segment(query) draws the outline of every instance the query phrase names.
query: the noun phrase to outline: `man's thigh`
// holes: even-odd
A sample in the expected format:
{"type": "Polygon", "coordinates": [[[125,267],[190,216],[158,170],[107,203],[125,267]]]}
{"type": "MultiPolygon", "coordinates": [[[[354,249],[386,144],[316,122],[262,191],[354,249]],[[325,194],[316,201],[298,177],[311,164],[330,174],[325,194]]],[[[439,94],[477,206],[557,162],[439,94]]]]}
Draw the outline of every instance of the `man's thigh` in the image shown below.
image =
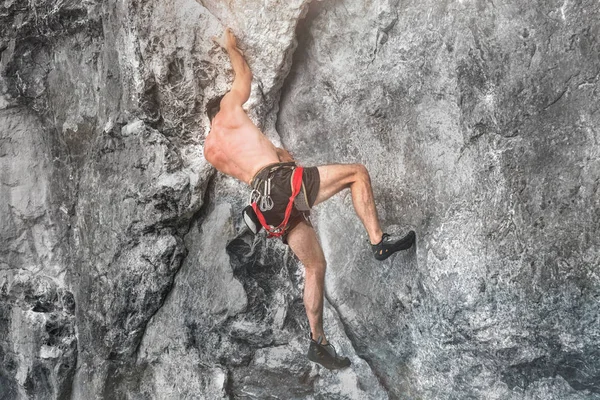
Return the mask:
{"type": "Polygon", "coordinates": [[[320,179],[320,185],[318,194],[314,204],[314,206],[328,199],[337,193],[346,188],[353,182],[363,166],[359,164],[334,164],[330,165],[320,166],[318,168],[320,179]]]}
{"type": "Polygon", "coordinates": [[[314,228],[305,222],[301,222],[288,233],[287,242],[289,246],[305,267],[309,268],[325,264],[325,258],[314,228]]]}

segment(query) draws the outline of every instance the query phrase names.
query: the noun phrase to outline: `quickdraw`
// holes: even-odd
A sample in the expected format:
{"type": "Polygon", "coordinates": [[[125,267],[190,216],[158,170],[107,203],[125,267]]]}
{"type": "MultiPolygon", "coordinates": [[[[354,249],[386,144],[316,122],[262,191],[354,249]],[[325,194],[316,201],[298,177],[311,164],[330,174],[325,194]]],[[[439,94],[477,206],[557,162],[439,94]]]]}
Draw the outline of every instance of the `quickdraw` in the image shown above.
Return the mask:
{"type": "Polygon", "coordinates": [[[294,169],[292,179],[292,193],[285,211],[285,215],[283,220],[279,226],[275,227],[268,225],[261,211],[267,211],[273,208],[273,202],[270,196],[270,178],[267,179],[263,185],[263,191],[262,195],[257,189],[254,189],[251,195],[251,205],[259,221],[268,233],[268,238],[279,237],[285,233],[285,227],[287,226],[293,207],[295,199],[300,192],[302,187],[303,167],[297,165],[294,169]],[[260,201],[260,205],[256,202],[260,201]]]}

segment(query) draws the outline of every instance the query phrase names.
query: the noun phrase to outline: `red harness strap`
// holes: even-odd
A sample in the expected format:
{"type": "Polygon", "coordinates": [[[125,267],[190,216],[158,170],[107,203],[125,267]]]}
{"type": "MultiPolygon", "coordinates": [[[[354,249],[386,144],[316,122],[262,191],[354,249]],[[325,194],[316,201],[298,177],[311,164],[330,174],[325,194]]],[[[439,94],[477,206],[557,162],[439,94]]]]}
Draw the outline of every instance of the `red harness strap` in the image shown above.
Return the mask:
{"type": "Polygon", "coordinates": [[[288,205],[287,205],[284,218],[280,225],[276,227],[272,227],[266,223],[266,221],[256,202],[252,202],[252,207],[259,221],[268,233],[268,238],[279,237],[283,235],[289,220],[293,206],[294,201],[301,189],[302,185],[303,167],[298,166],[293,170],[292,185],[292,193],[289,199],[288,205]]]}

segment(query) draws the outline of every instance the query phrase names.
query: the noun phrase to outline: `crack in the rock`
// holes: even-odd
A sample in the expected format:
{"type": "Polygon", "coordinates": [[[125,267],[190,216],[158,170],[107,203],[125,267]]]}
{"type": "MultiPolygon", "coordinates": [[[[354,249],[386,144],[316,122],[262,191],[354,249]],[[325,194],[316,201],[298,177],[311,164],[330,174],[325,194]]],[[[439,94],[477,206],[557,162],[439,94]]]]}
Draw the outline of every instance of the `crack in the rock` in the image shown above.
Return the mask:
{"type": "Polygon", "coordinates": [[[274,124],[274,129],[283,147],[287,148],[279,132],[278,126],[282,109],[281,104],[282,95],[285,87],[289,85],[290,75],[293,69],[296,52],[303,47],[302,43],[299,39],[300,37],[306,35],[301,32],[309,29],[305,25],[309,26],[312,21],[316,16],[316,12],[311,14],[311,5],[317,3],[313,0],[306,3],[302,12],[296,22],[295,31],[295,46],[288,56],[289,58],[289,68],[282,74],[281,85],[278,90],[277,98],[273,105],[266,115],[270,115],[273,110],[277,109],[274,124]]]}
{"type": "Polygon", "coordinates": [[[357,343],[358,341],[355,335],[352,331],[349,325],[343,316],[337,304],[331,300],[329,296],[325,293],[325,297],[329,303],[335,311],[344,329],[344,331],[354,350],[356,355],[361,359],[368,365],[370,369],[373,374],[377,379],[382,388],[383,388],[389,396],[390,392],[390,389],[383,378],[382,378],[373,364],[373,361],[368,357],[363,354],[360,354],[358,350],[359,347],[357,343]]]}
{"type": "Polygon", "coordinates": [[[226,372],[226,378],[224,384],[223,390],[224,390],[226,396],[231,400],[235,399],[235,394],[233,384],[233,380],[232,371],[227,368],[223,366],[226,372]]]}
{"type": "Polygon", "coordinates": [[[544,111],[548,110],[548,109],[559,101],[561,100],[561,99],[569,89],[567,86],[564,90],[562,90],[560,94],[550,103],[546,106],[544,107],[544,111]]]}
{"type": "MultiPolygon", "coordinates": [[[[310,25],[311,21],[316,17],[317,13],[311,14],[310,6],[316,2],[312,1],[305,4],[305,8],[297,21],[295,32],[296,43],[295,47],[288,56],[290,59],[288,71],[282,71],[282,83],[280,88],[278,88],[279,93],[278,98],[268,112],[267,115],[277,108],[277,114],[275,117],[275,130],[283,145],[284,144],[277,128],[278,123],[282,109],[280,102],[282,98],[281,94],[289,84],[290,74],[293,70],[295,53],[302,50],[302,41],[298,39],[304,35],[310,25]],[[303,23],[299,22],[304,19],[303,23]]],[[[385,383],[374,367],[371,359],[361,354],[357,350],[358,346],[357,344],[358,340],[337,306],[326,293],[323,295],[335,311],[343,327],[346,336],[350,342],[357,356],[367,364],[383,389],[389,396],[390,389],[385,383]]],[[[393,27],[398,20],[394,20],[389,29],[393,27]]]]}
{"type": "Polygon", "coordinates": [[[564,84],[564,88],[554,100],[544,107],[543,111],[546,111],[551,107],[560,101],[564,96],[570,89],[570,83],[572,79],[580,74],[579,72],[577,73],[572,75],[566,80],[564,84]]]}

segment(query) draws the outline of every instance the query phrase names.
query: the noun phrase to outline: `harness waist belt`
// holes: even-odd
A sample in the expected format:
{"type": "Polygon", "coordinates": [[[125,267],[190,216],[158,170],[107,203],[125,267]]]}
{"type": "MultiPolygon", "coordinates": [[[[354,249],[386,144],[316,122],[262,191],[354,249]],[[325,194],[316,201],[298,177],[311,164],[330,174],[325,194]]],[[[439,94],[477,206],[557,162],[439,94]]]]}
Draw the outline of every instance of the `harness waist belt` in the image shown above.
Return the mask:
{"type": "Polygon", "coordinates": [[[257,189],[260,183],[268,179],[270,174],[281,168],[296,168],[296,162],[282,162],[278,163],[270,164],[260,169],[254,176],[250,182],[250,184],[253,189],[257,189]]]}

